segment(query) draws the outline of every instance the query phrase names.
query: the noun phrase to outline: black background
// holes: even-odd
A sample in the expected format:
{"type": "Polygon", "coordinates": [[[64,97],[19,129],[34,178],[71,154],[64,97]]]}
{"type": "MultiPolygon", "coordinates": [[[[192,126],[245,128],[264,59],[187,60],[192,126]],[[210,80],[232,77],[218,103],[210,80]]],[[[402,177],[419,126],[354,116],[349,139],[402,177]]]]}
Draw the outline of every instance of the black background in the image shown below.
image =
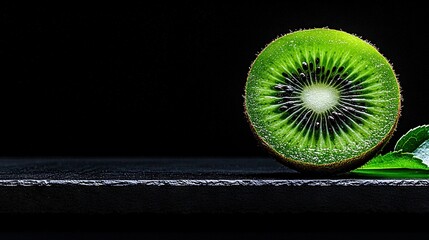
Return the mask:
{"type": "Polygon", "coordinates": [[[108,156],[119,155],[142,156],[264,156],[265,152],[259,148],[249,129],[243,113],[243,91],[249,66],[263,47],[278,36],[301,28],[327,27],[344,30],[361,36],[376,45],[385,57],[392,61],[402,87],[404,101],[403,113],[396,133],[385,150],[389,150],[400,136],[412,127],[427,123],[427,95],[428,89],[427,66],[428,46],[425,8],[414,4],[377,1],[363,2],[281,1],[277,2],[265,1],[240,3],[222,2],[179,1],[171,3],[159,1],[159,3],[121,4],[39,4],[20,4],[6,3],[1,7],[0,68],[0,152],[1,156],[20,155],[83,155],[108,156]]]}
{"type": "Polygon", "coordinates": [[[251,133],[243,113],[243,98],[245,81],[250,64],[265,45],[280,35],[303,28],[326,27],[343,30],[361,36],[377,46],[384,56],[392,62],[402,87],[404,101],[403,113],[396,133],[385,151],[389,151],[400,136],[415,126],[428,123],[427,108],[429,84],[427,65],[429,49],[427,33],[427,9],[413,2],[361,1],[265,1],[239,3],[230,1],[185,1],[124,4],[100,2],[91,4],[70,2],[66,3],[0,3],[0,156],[43,156],[52,155],[77,156],[266,156],[251,133]]]}

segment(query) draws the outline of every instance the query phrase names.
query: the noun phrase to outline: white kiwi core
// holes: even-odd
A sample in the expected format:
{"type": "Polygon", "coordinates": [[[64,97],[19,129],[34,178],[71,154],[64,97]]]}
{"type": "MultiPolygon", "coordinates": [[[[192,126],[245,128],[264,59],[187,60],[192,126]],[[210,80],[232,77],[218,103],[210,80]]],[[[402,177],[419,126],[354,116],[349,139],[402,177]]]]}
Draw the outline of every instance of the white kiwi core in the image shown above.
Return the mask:
{"type": "Polygon", "coordinates": [[[319,114],[323,113],[337,105],[339,102],[340,94],[338,90],[331,86],[321,83],[317,83],[319,84],[314,84],[304,87],[301,93],[300,97],[305,107],[319,114]]]}

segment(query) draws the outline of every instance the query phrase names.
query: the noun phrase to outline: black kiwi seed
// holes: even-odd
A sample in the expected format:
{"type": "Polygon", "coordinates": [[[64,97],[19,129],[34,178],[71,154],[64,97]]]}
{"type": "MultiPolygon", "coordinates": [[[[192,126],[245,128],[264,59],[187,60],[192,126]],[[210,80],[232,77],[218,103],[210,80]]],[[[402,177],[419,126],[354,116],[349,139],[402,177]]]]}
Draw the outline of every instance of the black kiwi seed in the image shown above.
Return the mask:
{"type": "Polygon", "coordinates": [[[320,74],[321,70],[321,67],[318,66],[316,69],[316,74],[320,74]]]}
{"type": "Polygon", "coordinates": [[[308,64],[306,62],[302,62],[302,68],[305,70],[309,69],[308,68],[308,64]]]}
{"type": "Polygon", "coordinates": [[[283,111],[285,111],[289,108],[285,105],[282,105],[279,109],[283,111]]]}

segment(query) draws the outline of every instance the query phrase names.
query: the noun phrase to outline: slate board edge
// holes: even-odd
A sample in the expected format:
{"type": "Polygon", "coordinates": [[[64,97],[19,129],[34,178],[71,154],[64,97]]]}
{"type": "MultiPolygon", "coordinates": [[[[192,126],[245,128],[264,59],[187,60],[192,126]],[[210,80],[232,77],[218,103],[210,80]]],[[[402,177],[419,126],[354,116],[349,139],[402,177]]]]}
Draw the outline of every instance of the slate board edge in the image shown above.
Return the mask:
{"type": "Polygon", "coordinates": [[[429,186],[429,180],[419,180],[408,179],[404,180],[368,179],[304,179],[282,180],[267,180],[237,179],[233,180],[221,179],[202,179],[146,180],[93,180],[89,179],[69,180],[56,180],[24,179],[7,179],[5,180],[0,180],[0,187],[29,186],[29,187],[40,186],[87,186],[91,187],[104,186],[158,186],[186,187],[209,186],[213,187],[244,186],[248,187],[255,186],[299,187],[304,186],[310,187],[351,186],[361,187],[366,186],[383,187],[390,186],[405,187],[409,186],[416,187],[425,187],[429,186]]]}

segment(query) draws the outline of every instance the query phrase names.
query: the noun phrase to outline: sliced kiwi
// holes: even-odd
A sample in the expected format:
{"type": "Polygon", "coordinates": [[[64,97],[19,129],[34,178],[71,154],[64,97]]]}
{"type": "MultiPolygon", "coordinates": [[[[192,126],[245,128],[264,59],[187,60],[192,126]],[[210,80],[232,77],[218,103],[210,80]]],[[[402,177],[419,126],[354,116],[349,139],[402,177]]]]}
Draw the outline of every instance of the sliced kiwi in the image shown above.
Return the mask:
{"type": "Polygon", "coordinates": [[[356,36],[342,31],[322,28],[292,32],[273,41],[261,52],[253,63],[249,72],[245,89],[245,112],[251,127],[258,139],[283,163],[299,171],[326,173],[336,173],[348,171],[362,165],[378,152],[391,137],[397,125],[400,114],[401,102],[400,87],[392,67],[374,46],[356,36]]]}

